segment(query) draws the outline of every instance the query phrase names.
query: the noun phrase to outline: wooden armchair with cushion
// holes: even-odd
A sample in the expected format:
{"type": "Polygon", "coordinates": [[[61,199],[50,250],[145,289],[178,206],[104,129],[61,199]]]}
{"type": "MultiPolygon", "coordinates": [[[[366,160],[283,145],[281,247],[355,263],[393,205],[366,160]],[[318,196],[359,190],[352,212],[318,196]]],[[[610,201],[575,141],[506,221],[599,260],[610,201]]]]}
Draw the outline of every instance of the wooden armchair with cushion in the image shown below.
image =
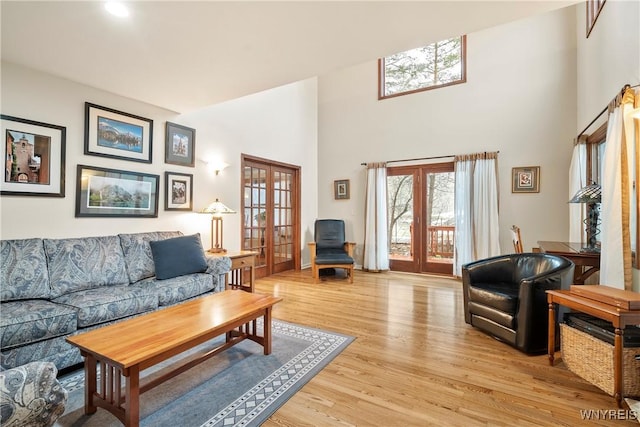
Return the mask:
{"type": "Polygon", "coordinates": [[[343,220],[329,219],[324,219],[315,221],[314,239],[315,241],[309,244],[311,260],[312,274],[317,283],[319,280],[319,269],[338,268],[345,269],[351,283],[353,283],[353,274],[354,266],[353,251],[356,243],[346,242],[345,233],[345,225],[343,220]]]}

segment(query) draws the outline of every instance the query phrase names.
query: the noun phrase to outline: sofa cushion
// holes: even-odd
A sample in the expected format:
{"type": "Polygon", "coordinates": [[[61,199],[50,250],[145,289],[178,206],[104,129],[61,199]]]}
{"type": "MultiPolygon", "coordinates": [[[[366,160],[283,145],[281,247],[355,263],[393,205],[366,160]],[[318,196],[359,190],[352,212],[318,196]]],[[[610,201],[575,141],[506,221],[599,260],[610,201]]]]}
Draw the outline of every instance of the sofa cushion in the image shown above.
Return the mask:
{"type": "Polygon", "coordinates": [[[44,244],[49,266],[49,274],[53,298],[68,293],[105,286],[128,284],[129,281],[125,266],[124,256],[118,236],[105,236],[101,237],[71,238],[67,239],[45,239],[44,244]]]}
{"type": "Polygon", "coordinates": [[[154,278],[148,278],[138,282],[130,286],[132,288],[139,288],[158,293],[158,306],[166,306],[178,303],[210,291],[214,289],[214,285],[215,277],[209,274],[198,273],[196,274],[186,275],[164,280],[158,280],[154,278]]]}
{"type": "Polygon", "coordinates": [[[64,411],[68,395],[67,391],[63,388],[56,378],[58,371],[53,363],[45,362],[33,362],[0,373],[0,424],[7,426],[19,426],[42,427],[51,426],[64,411]]]}
{"type": "Polygon", "coordinates": [[[46,299],[50,297],[49,277],[47,269],[47,263],[42,239],[20,239],[18,240],[4,240],[0,242],[0,284],[0,301],[7,301],[38,298],[46,299]]]}
{"type": "Polygon", "coordinates": [[[167,279],[189,274],[197,273],[201,273],[207,270],[208,265],[205,258],[199,234],[193,234],[195,235],[183,236],[157,241],[150,241],[150,245],[154,261],[156,278],[160,280],[167,279]]]}
{"type": "Polygon", "coordinates": [[[75,309],[43,300],[25,300],[2,303],[0,309],[2,313],[0,317],[0,344],[3,350],[69,334],[77,330],[77,318],[75,309]]]}
{"type": "Polygon", "coordinates": [[[519,285],[512,283],[475,283],[469,287],[469,300],[511,315],[515,314],[518,307],[519,293],[519,285]]]}
{"type": "Polygon", "coordinates": [[[178,231],[168,231],[164,232],[151,232],[128,234],[119,234],[120,241],[125,258],[126,266],[130,283],[134,283],[138,281],[155,275],[155,266],[149,242],[162,240],[175,237],[182,236],[182,233],[178,231]]]}
{"type": "Polygon", "coordinates": [[[127,285],[115,285],[107,289],[103,288],[88,289],[63,295],[53,300],[54,302],[71,306],[77,310],[78,322],[78,328],[83,328],[153,310],[158,307],[158,297],[153,290],[138,288],[127,285]]]}

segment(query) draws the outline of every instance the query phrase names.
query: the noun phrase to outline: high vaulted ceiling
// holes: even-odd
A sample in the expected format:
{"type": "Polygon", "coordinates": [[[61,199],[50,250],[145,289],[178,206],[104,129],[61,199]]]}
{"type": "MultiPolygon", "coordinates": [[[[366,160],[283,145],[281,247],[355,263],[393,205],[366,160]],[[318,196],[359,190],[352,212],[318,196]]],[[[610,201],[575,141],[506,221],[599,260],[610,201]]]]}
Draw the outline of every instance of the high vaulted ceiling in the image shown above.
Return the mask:
{"type": "Polygon", "coordinates": [[[527,1],[285,1],[281,2],[263,1],[147,1],[127,2],[131,15],[123,20],[107,14],[101,1],[2,1],[0,5],[1,21],[1,59],[178,112],[185,112],[314,76],[461,34],[466,34],[503,23],[577,3],[577,0],[527,1]]]}

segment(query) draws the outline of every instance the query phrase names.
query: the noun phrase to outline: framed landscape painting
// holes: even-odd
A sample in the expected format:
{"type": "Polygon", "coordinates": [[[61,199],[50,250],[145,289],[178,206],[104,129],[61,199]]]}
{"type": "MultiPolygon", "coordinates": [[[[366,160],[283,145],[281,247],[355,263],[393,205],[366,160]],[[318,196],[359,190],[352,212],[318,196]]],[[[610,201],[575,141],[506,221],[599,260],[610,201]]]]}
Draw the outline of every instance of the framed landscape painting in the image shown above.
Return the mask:
{"type": "Polygon", "coordinates": [[[4,139],[0,149],[2,157],[5,161],[4,175],[0,183],[0,194],[5,195],[53,197],[65,197],[65,189],[66,127],[29,120],[5,115],[0,115],[1,133],[4,139]]]}
{"type": "Polygon", "coordinates": [[[165,150],[165,163],[185,166],[194,167],[195,163],[195,129],[169,122],[166,122],[165,150]]]}
{"type": "Polygon", "coordinates": [[[165,210],[169,211],[173,210],[178,211],[192,211],[193,185],[193,175],[189,174],[184,174],[172,172],[165,172],[165,210]]]}
{"type": "Polygon", "coordinates": [[[99,156],[146,163],[152,163],[152,144],[153,120],[86,102],[85,107],[85,131],[84,154],[99,156]]]}
{"type": "Polygon", "coordinates": [[[76,217],[158,217],[158,209],[159,176],[155,175],[136,172],[102,168],[82,165],[78,165],[76,183],[76,217]]]}

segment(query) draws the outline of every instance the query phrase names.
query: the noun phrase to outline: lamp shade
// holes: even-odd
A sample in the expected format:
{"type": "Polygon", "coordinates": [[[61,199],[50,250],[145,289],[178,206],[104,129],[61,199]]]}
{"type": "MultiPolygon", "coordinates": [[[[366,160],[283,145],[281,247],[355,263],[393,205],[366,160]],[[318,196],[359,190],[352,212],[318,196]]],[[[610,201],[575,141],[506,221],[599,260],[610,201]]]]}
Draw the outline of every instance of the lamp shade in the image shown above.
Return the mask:
{"type": "Polygon", "coordinates": [[[200,211],[202,213],[208,213],[217,216],[222,214],[226,214],[237,213],[225,205],[217,199],[215,201],[200,211]]]}
{"type": "Polygon", "coordinates": [[[601,203],[601,186],[597,184],[593,184],[584,187],[579,190],[569,202],[570,203],[601,203]]]}

